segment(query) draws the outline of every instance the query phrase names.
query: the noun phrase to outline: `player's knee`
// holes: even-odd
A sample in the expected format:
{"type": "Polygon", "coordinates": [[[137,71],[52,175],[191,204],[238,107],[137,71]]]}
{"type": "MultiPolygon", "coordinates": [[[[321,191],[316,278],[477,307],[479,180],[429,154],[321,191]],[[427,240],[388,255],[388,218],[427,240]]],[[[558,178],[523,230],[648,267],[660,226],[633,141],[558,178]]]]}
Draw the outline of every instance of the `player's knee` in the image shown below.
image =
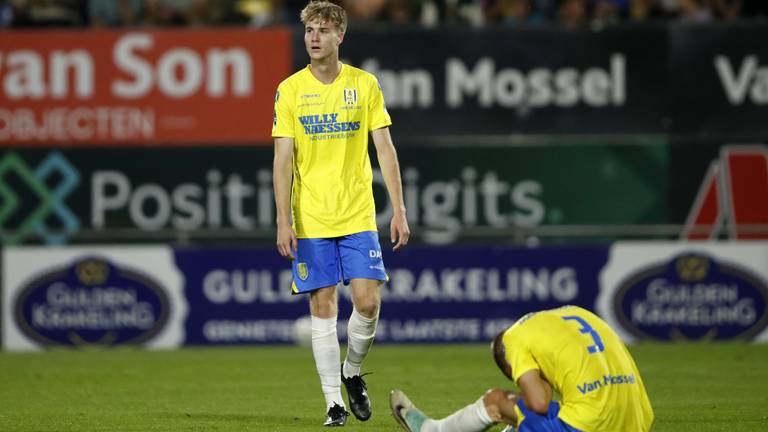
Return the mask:
{"type": "Polygon", "coordinates": [[[512,391],[496,388],[488,390],[484,396],[484,401],[487,406],[491,405],[499,407],[503,412],[512,410],[519,400],[520,395],[512,391]]]}
{"type": "Polygon", "coordinates": [[[313,315],[322,318],[329,318],[337,315],[337,301],[334,293],[324,293],[321,295],[314,295],[310,301],[310,310],[313,315]]]}
{"type": "Polygon", "coordinates": [[[380,305],[376,298],[366,298],[362,299],[355,303],[355,308],[359,314],[367,318],[374,318],[378,316],[379,310],[380,305]]]}
{"type": "Polygon", "coordinates": [[[501,421],[503,419],[501,406],[505,397],[505,392],[500,389],[491,389],[487,391],[483,397],[483,402],[487,414],[490,419],[495,422],[501,421]]]}
{"type": "Polygon", "coordinates": [[[507,400],[507,392],[503,390],[498,388],[494,388],[487,391],[483,398],[486,408],[493,407],[500,408],[507,400]]]}

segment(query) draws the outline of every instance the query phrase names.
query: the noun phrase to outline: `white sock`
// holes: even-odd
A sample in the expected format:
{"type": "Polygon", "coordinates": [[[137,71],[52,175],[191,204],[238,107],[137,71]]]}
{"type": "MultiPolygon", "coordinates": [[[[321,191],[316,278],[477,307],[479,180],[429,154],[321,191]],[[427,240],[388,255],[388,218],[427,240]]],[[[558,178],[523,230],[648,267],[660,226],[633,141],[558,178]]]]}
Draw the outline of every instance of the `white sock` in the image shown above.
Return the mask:
{"type": "Polygon", "coordinates": [[[368,353],[373,342],[379,317],[367,318],[358,313],[354,307],[348,323],[348,345],[346,357],[344,363],[344,377],[350,377],[360,374],[362,362],[368,353]]]}
{"type": "Polygon", "coordinates": [[[317,369],[326,403],[326,410],[336,404],[344,407],[345,405],[341,395],[340,364],[340,348],[336,331],[337,318],[319,318],[315,316],[311,316],[312,338],[312,348],[317,369]]]}
{"type": "Polygon", "coordinates": [[[439,420],[430,419],[425,421],[422,426],[421,432],[479,432],[484,430],[494,423],[491,419],[486,410],[483,396],[479,400],[459,410],[447,417],[439,420]]]}

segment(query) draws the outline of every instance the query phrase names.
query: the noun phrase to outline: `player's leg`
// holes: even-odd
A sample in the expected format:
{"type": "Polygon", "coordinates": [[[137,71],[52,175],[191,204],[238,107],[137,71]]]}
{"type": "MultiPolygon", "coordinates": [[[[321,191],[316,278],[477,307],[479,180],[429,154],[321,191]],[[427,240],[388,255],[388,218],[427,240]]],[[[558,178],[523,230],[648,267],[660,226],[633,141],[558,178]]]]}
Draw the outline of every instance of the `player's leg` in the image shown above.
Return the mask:
{"type": "Polygon", "coordinates": [[[365,421],[371,417],[372,407],[363,376],[360,372],[362,363],[368,353],[373,342],[378,321],[378,313],[380,306],[380,281],[365,279],[351,279],[351,290],[354,307],[348,323],[347,335],[348,343],[346,356],[341,368],[341,379],[346,388],[351,411],[358,420],[365,421]]]}
{"type": "Polygon", "coordinates": [[[380,284],[387,279],[384,267],[377,232],[363,232],[343,237],[339,242],[339,248],[342,276],[345,283],[350,283],[353,309],[348,326],[348,345],[347,354],[342,367],[342,380],[346,387],[352,412],[361,421],[369,420],[371,413],[371,405],[365,383],[362,379],[361,366],[372,345],[376,331],[381,303],[380,296],[380,284]]]}
{"type": "Polygon", "coordinates": [[[336,285],[341,278],[336,243],[333,239],[299,239],[296,258],[292,263],[294,280],[293,285],[294,293],[310,293],[310,304],[312,343],[312,349],[326,404],[327,417],[325,426],[341,426],[345,424],[347,415],[341,394],[340,361],[340,348],[336,329],[338,311],[336,285]]]}
{"type": "Polygon", "coordinates": [[[314,290],[310,295],[310,308],[312,328],[312,349],[326,404],[327,416],[325,426],[341,426],[345,424],[347,415],[344,402],[341,394],[340,357],[340,347],[337,334],[337,316],[338,312],[336,286],[314,290]]]}
{"type": "Polygon", "coordinates": [[[382,282],[378,280],[362,279],[355,278],[350,280],[350,286],[353,310],[348,323],[348,348],[344,364],[344,376],[348,377],[360,375],[362,363],[371,348],[375,336],[381,304],[380,295],[380,287],[382,282]]]}
{"type": "Polygon", "coordinates": [[[432,419],[417,409],[402,391],[396,389],[391,393],[390,402],[394,417],[403,428],[410,432],[478,432],[486,429],[493,424],[500,422],[511,424],[517,424],[517,418],[514,408],[517,397],[515,393],[499,389],[488,390],[485,395],[473,403],[442,419],[432,419]]]}

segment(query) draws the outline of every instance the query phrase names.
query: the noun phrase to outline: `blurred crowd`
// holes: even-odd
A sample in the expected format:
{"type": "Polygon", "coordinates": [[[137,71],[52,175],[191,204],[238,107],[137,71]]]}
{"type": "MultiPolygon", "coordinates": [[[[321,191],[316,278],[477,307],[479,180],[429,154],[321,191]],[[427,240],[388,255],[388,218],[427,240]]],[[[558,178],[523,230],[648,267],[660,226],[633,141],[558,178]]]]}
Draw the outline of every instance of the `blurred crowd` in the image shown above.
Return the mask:
{"type": "MultiPolygon", "coordinates": [[[[416,25],[431,27],[440,25],[491,26],[524,26],[553,25],[572,28],[658,21],[689,23],[703,23],[741,19],[768,19],[768,0],[333,0],[346,8],[354,25],[375,22],[397,25],[416,25]]],[[[264,26],[279,24],[298,24],[298,12],[306,5],[307,0],[0,0],[0,27],[43,27],[90,26],[95,27],[150,26],[239,25],[264,26]]]]}

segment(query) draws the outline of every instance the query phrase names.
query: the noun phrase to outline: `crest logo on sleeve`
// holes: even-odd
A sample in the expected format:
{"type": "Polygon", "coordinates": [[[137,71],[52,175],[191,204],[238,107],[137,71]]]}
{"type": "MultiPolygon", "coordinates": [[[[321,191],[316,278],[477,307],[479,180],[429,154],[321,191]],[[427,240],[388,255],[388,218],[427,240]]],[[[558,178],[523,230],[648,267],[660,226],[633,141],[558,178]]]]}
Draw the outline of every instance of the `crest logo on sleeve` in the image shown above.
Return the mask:
{"type": "Polygon", "coordinates": [[[622,326],[639,338],[647,338],[661,340],[717,340],[748,339],[756,335],[768,325],[768,287],[765,281],[743,268],[734,264],[716,260],[709,256],[692,252],[682,254],[669,261],[657,264],[631,275],[620,284],[613,302],[615,314],[622,326]]]}
{"type": "Polygon", "coordinates": [[[41,275],[30,282],[19,292],[14,305],[15,319],[22,332],[31,339],[43,345],[83,346],[88,345],[108,346],[123,345],[136,345],[150,340],[164,328],[169,319],[170,305],[166,290],[156,282],[138,271],[118,266],[98,257],[89,257],[78,260],[68,267],[57,269],[41,275]]]}
{"type": "Polygon", "coordinates": [[[344,89],[344,100],[345,104],[349,107],[354,107],[357,103],[357,90],[355,89],[344,89]]]}
{"type": "Polygon", "coordinates": [[[297,266],[297,271],[299,278],[303,281],[305,281],[308,277],[308,267],[306,263],[298,263],[297,266]]]}

